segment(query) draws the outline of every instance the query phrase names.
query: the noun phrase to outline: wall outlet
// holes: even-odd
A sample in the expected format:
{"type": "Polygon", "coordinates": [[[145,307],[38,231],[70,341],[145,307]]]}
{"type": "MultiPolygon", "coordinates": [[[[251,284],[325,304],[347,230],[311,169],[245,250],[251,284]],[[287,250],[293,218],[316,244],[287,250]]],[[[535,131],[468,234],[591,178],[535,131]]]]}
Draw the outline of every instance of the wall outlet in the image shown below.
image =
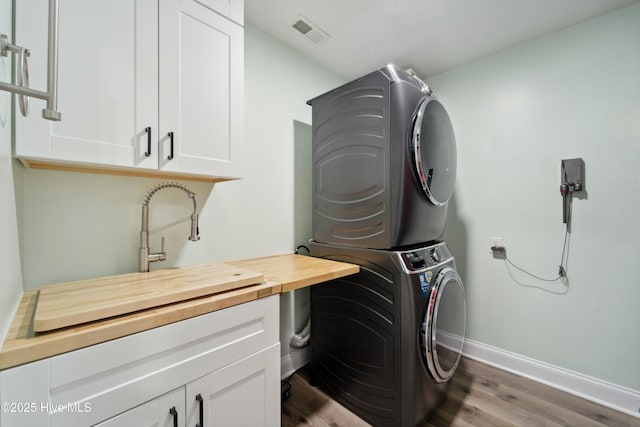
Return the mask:
{"type": "Polygon", "coordinates": [[[503,252],[505,247],[503,241],[501,237],[491,237],[490,242],[490,249],[492,253],[497,249],[495,248],[501,248],[503,252]]]}

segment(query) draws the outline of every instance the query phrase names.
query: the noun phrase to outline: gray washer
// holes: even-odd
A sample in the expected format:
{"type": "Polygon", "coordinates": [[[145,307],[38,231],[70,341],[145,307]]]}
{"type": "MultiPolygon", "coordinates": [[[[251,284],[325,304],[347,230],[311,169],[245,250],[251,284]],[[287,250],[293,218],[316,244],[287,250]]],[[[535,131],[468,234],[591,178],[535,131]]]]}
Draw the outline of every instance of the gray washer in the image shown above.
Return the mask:
{"type": "Polygon", "coordinates": [[[462,282],[455,269],[455,262],[445,243],[396,251],[362,249],[311,242],[310,249],[313,256],[352,263],[360,265],[360,273],[311,287],[311,360],[312,380],[336,400],[371,424],[380,427],[406,427],[418,425],[426,420],[444,396],[447,381],[453,376],[458,364],[464,340],[466,316],[465,292],[462,282]]]}
{"type": "Polygon", "coordinates": [[[394,65],[389,65],[376,71],[308,101],[312,108],[313,211],[312,216],[313,239],[320,242],[367,248],[387,249],[438,240],[444,232],[448,201],[453,192],[456,172],[456,147],[454,131],[446,110],[425,84],[394,65]]]}

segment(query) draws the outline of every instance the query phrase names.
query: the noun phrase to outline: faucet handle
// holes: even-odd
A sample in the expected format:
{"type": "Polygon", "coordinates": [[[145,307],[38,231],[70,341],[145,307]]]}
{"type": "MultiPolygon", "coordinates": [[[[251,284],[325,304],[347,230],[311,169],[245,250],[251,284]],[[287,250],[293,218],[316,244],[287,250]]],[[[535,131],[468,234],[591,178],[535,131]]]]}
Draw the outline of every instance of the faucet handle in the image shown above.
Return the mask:
{"type": "Polygon", "coordinates": [[[164,261],[166,260],[165,243],[165,239],[164,235],[161,239],[161,251],[154,255],[157,255],[157,259],[153,260],[156,261],[164,261]]]}

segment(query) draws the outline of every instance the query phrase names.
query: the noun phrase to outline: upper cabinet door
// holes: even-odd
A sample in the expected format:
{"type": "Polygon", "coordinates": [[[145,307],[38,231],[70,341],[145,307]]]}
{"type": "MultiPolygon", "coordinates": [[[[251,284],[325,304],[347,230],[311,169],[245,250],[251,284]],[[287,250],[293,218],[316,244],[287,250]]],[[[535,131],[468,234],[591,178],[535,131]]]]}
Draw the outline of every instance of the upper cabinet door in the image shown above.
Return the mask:
{"type": "Polygon", "coordinates": [[[242,0],[197,0],[197,2],[212,10],[214,10],[222,15],[243,26],[244,24],[244,5],[242,0]]]}
{"type": "Polygon", "coordinates": [[[205,0],[161,0],[159,16],[159,83],[160,150],[159,167],[162,171],[167,171],[235,178],[239,178],[243,136],[243,30],[241,26],[223,17],[215,7],[219,1],[205,0]]]}
{"type": "MultiPolygon", "coordinates": [[[[16,113],[16,156],[34,159],[60,161],[87,164],[157,169],[158,165],[156,155],[146,156],[148,133],[144,130],[150,128],[152,142],[158,129],[157,104],[157,36],[158,26],[157,3],[152,0],[64,0],[59,6],[59,109],[62,114],[62,122],[51,122],[43,119],[40,114],[45,102],[31,98],[31,110],[27,118],[16,113]]],[[[40,0],[22,0],[16,3],[16,43],[30,48],[30,87],[46,90],[47,32],[47,3],[40,0]]]]}

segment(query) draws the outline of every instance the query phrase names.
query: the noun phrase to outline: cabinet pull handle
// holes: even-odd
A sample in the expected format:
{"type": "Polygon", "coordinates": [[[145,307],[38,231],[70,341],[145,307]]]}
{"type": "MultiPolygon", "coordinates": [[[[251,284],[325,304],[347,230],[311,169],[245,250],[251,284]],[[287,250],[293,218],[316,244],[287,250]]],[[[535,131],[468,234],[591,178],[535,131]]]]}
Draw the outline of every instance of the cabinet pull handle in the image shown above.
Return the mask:
{"type": "MultiPolygon", "coordinates": [[[[30,54],[29,50],[21,46],[19,53],[19,61],[18,66],[19,68],[17,80],[18,86],[23,87],[29,87],[29,75],[28,58],[30,54]]],[[[21,114],[25,117],[27,117],[29,110],[29,98],[24,95],[19,95],[19,106],[21,114]]]]}
{"type": "Polygon", "coordinates": [[[29,76],[28,57],[30,56],[30,52],[27,48],[9,43],[8,38],[5,34],[0,34],[0,56],[9,56],[10,53],[18,55],[17,85],[3,84],[1,90],[7,90],[11,92],[15,92],[19,98],[19,107],[21,114],[25,117],[27,117],[29,109],[29,97],[21,89],[29,90],[29,76]]]}
{"type": "Polygon", "coordinates": [[[28,112],[28,104],[27,97],[33,97],[46,100],[46,108],[42,110],[42,117],[49,120],[57,121],[61,121],[61,114],[57,110],[58,88],[58,64],[59,14],[58,12],[59,0],[49,0],[48,21],[48,42],[47,65],[47,91],[34,90],[28,87],[28,66],[27,57],[30,55],[28,49],[8,42],[8,37],[4,34],[0,34],[0,56],[8,56],[9,52],[14,53],[19,55],[19,61],[18,65],[19,71],[17,80],[19,84],[11,84],[4,82],[0,82],[0,90],[12,92],[19,95],[20,111],[25,117],[28,112]]]}
{"type": "Polygon", "coordinates": [[[173,425],[174,427],[178,427],[178,414],[176,409],[175,406],[171,408],[170,408],[169,412],[170,414],[173,418],[173,425]]]}
{"type": "Polygon", "coordinates": [[[170,155],[168,156],[168,160],[172,160],[174,157],[174,133],[175,132],[171,131],[167,133],[170,141],[170,155]]]}
{"type": "Polygon", "coordinates": [[[146,126],[145,131],[147,135],[147,151],[144,153],[148,158],[151,154],[151,127],[147,127],[146,126]]]}
{"type": "Polygon", "coordinates": [[[203,399],[201,394],[197,394],[195,398],[196,400],[199,404],[199,423],[195,425],[197,426],[195,427],[204,427],[204,422],[203,417],[204,419],[203,412],[203,399]]]}

